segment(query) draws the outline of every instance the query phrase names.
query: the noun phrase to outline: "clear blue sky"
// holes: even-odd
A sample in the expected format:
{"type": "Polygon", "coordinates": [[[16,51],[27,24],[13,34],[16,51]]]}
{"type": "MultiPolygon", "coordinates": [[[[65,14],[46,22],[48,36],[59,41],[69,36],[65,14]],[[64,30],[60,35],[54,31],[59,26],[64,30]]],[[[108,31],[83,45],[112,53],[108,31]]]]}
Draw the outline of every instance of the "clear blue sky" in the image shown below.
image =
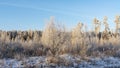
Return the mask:
{"type": "Polygon", "coordinates": [[[54,17],[58,20],[57,21],[61,22],[67,26],[67,28],[71,28],[75,26],[79,21],[84,23],[88,24],[89,28],[92,28],[91,24],[94,17],[96,17],[102,21],[102,20],[104,16],[108,16],[110,25],[110,27],[114,28],[112,27],[116,26],[114,25],[114,21],[115,15],[119,15],[120,13],[120,0],[0,0],[0,30],[26,30],[30,29],[35,30],[42,30],[44,28],[46,20],[47,20],[51,17],[49,16],[56,16],[54,17]]]}

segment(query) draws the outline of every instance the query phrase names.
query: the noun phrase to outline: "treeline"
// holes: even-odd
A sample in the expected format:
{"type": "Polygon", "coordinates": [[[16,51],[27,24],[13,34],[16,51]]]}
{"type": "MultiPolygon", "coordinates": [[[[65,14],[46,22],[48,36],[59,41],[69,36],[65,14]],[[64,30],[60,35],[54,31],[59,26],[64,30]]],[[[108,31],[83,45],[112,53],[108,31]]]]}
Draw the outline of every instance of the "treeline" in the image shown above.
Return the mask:
{"type": "Polygon", "coordinates": [[[37,41],[40,41],[40,39],[42,35],[42,31],[30,31],[32,30],[26,31],[2,31],[1,29],[0,34],[0,39],[6,41],[12,41],[10,42],[15,41],[23,41],[21,42],[30,41],[35,41],[33,40],[37,41]]]}

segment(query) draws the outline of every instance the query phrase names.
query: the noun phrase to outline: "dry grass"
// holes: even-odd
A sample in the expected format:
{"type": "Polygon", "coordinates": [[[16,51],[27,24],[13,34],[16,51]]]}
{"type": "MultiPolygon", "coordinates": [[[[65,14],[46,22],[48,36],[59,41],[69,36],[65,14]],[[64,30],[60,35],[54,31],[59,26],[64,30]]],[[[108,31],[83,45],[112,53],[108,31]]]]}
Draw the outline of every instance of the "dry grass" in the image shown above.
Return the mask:
{"type": "MultiPolygon", "coordinates": [[[[44,56],[42,55],[49,56],[54,56],[54,57],[59,55],[67,53],[68,54],[79,55],[83,57],[88,56],[99,56],[102,54],[108,55],[109,56],[113,56],[120,57],[119,50],[120,52],[120,43],[119,45],[120,40],[120,36],[113,33],[105,32],[107,33],[101,32],[101,35],[95,36],[96,33],[94,32],[85,32],[85,30],[87,29],[83,28],[84,24],[80,23],[71,31],[66,31],[65,27],[62,25],[57,24],[57,22],[53,19],[55,18],[51,18],[48,22],[44,30],[42,31],[30,31],[32,30],[26,31],[0,31],[0,58],[14,58],[21,59],[21,57],[36,56],[44,56]],[[101,36],[103,37],[100,37],[101,36]]],[[[60,60],[55,59],[57,58],[52,58],[55,63],[56,63],[60,60]]],[[[49,60],[51,63],[51,58],[49,60]]]]}

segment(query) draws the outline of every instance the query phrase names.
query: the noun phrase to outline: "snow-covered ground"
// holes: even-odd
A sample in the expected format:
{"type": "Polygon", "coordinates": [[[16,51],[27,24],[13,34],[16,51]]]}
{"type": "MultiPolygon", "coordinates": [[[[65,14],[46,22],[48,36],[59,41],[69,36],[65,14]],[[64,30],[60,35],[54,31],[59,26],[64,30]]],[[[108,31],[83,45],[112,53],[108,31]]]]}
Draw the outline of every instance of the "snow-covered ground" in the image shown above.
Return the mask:
{"type": "MultiPolygon", "coordinates": [[[[95,57],[97,58],[93,57],[88,57],[88,58],[87,60],[83,60],[79,57],[81,56],[72,57],[74,56],[66,54],[65,55],[61,55],[58,57],[65,58],[63,59],[67,62],[69,62],[72,64],[68,67],[71,68],[77,67],[80,68],[120,68],[120,60],[119,58],[111,57],[95,57]]],[[[17,67],[21,68],[26,67],[41,68],[48,68],[52,67],[57,68],[66,68],[66,66],[64,65],[60,65],[62,66],[52,63],[50,63],[48,64],[46,59],[48,58],[44,56],[40,56],[38,57],[33,57],[25,58],[20,60],[14,59],[0,59],[0,68],[19,68],[17,67]]]]}

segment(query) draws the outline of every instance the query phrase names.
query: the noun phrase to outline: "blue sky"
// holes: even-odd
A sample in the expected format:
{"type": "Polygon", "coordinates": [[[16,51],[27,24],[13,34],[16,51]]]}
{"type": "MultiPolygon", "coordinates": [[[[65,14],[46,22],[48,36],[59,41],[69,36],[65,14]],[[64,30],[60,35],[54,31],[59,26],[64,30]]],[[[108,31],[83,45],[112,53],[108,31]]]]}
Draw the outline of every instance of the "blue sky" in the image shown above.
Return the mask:
{"type": "Polygon", "coordinates": [[[93,28],[92,25],[93,18],[98,18],[101,22],[104,16],[106,16],[108,17],[108,21],[110,25],[110,26],[112,30],[115,26],[114,21],[116,15],[120,15],[120,0],[0,0],[0,30],[26,30],[30,29],[35,30],[42,30],[44,28],[46,20],[49,20],[50,16],[54,16],[57,21],[64,24],[67,28],[73,28],[78,22],[82,22],[87,25],[89,29],[93,28]]]}

